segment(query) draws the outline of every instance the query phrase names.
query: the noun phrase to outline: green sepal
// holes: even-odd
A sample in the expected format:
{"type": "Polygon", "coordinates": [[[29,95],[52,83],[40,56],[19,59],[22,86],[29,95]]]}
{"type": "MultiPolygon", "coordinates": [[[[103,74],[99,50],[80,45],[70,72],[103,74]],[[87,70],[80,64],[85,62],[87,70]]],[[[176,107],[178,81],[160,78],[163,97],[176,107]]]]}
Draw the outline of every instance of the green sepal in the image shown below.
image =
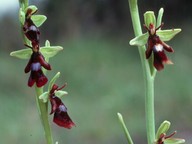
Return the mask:
{"type": "Polygon", "coordinates": [[[148,11],[144,13],[144,21],[146,26],[149,27],[150,24],[152,24],[156,25],[156,18],[153,11],[148,11]]]}
{"type": "Polygon", "coordinates": [[[168,138],[170,139],[165,139],[164,144],[181,144],[185,143],[185,139],[175,138],[168,138]]]}
{"type": "Polygon", "coordinates": [[[181,32],[181,29],[177,28],[177,29],[163,30],[159,30],[156,32],[158,36],[159,36],[162,41],[169,41],[170,40],[176,35],[180,32],[181,32]]]}
{"type": "Polygon", "coordinates": [[[131,40],[130,40],[129,44],[133,46],[142,46],[146,44],[147,42],[148,37],[148,33],[144,33],[146,34],[143,34],[134,38],[131,40]]]}
{"type": "Polygon", "coordinates": [[[37,27],[39,27],[46,21],[47,17],[44,15],[32,15],[31,18],[34,23],[37,27]]]}
{"type": "Polygon", "coordinates": [[[50,47],[41,47],[40,51],[43,55],[44,57],[49,58],[54,56],[60,51],[64,49],[60,46],[52,46],[50,47]]]}
{"type": "MultiPolygon", "coordinates": [[[[171,40],[174,36],[180,32],[181,32],[181,29],[171,29],[169,30],[158,30],[156,33],[160,38],[162,41],[167,41],[171,40]]],[[[134,38],[135,39],[130,40],[129,44],[131,45],[138,46],[142,46],[146,44],[147,44],[147,40],[149,35],[147,34],[149,33],[145,33],[141,35],[134,38]]]]}
{"type": "MultiPolygon", "coordinates": [[[[161,25],[162,21],[163,13],[164,13],[164,9],[163,8],[159,8],[161,9],[159,10],[157,20],[156,27],[159,27],[161,25]]],[[[161,29],[160,27],[159,30],[161,29]]]]}
{"type": "Polygon", "coordinates": [[[22,49],[20,50],[11,52],[10,55],[11,56],[21,59],[29,59],[31,57],[32,51],[31,49],[22,49]]]}
{"type": "Polygon", "coordinates": [[[59,46],[50,46],[50,42],[48,40],[45,42],[45,46],[40,48],[40,52],[42,53],[45,58],[50,58],[56,55],[59,51],[63,50],[63,47],[59,46]]]}
{"type": "Polygon", "coordinates": [[[39,99],[43,101],[45,103],[48,101],[49,97],[49,92],[45,92],[39,96],[39,99]]]}
{"type": "Polygon", "coordinates": [[[29,10],[27,9],[31,9],[32,10],[31,15],[35,13],[38,9],[35,5],[31,5],[29,6],[25,9],[25,13],[29,10]]]}
{"type": "Polygon", "coordinates": [[[158,129],[156,135],[156,139],[158,139],[159,138],[161,134],[165,133],[166,134],[170,127],[171,123],[168,121],[166,120],[162,123],[161,124],[158,129]]]}
{"type": "Polygon", "coordinates": [[[55,95],[60,98],[63,96],[69,94],[65,91],[59,90],[60,91],[55,91],[55,95]]]}
{"type": "Polygon", "coordinates": [[[24,25],[25,19],[25,14],[22,9],[23,8],[20,8],[19,13],[19,19],[22,25],[24,25]]]}
{"type": "Polygon", "coordinates": [[[60,72],[58,72],[51,80],[48,87],[48,91],[51,91],[52,87],[55,83],[55,81],[59,78],[60,74],[60,72]]]}

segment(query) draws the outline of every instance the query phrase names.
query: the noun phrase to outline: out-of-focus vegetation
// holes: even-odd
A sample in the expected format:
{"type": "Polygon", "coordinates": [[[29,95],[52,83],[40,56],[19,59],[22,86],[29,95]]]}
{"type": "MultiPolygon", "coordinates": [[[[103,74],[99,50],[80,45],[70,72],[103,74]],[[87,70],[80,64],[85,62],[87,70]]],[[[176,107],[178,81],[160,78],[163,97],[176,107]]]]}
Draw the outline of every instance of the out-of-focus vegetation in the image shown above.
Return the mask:
{"type": "MultiPolygon", "coordinates": [[[[45,39],[49,39],[52,45],[62,45],[65,49],[55,57],[49,60],[54,70],[48,72],[49,79],[59,71],[61,72],[61,78],[57,81],[60,86],[66,81],[68,85],[65,90],[70,94],[62,99],[68,108],[69,114],[77,126],[69,130],[64,129],[52,124],[54,139],[61,143],[76,144],[117,144],[126,143],[125,137],[117,118],[116,112],[122,113],[128,128],[136,144],[141,143],[146,143],[144,105],[144,87],[142,71],[138,52],[136,47],[130,47],[128,43],[133,36],[131,23],[127,1],[120,2],[113,0],[104,1],[98,0],[93,2],[80,0],[77,2],[73,0],[69,1],[57,0],[59,1],[44,1],[41,3],[33,2],[40,6],[40,13],[47,15],[48,19],[46,23],[41,27],[41,43],[43,44],[45,39]]],[[[155,89],[156,126],[166,119],[172,121],[172,126],[171,130],[178,130],[177,136],[186,139],[187,143],[191,143],[192,123],[192,117],[191,113],[192,103],[192,93],[191,89],[192,85],[192,67],[191,63],[192,59],[191,40],[192,33],[191,26],[191,22],[188,18],[189,5],[184,5],[180,8],[182,1],[175,0],[174,3],[157,1],[157,3],[148,1],[139,3],[141,8],[141,12],[148,10],[154,10],[157,12],[160,7],[164,5],[165,9],[164,19],[165,27],[182,27],[182,32],[176,38],[168,43],[175,49],[175,53],[168,55],[175,65],[168,66],[161,72],[157,73],[155,89]]],[[[24,68],[27,62],[8,56],[11,51],[23,48],[20,32],[20,28],[17,15],[11,16],[5,15],[0,21],[1,30],[0,39],[0,110],[1,114],[0,121],[0,143],[7,144],[13,143],[16,144],[40,144],[45,143],[42,128],[37,111],[35,100],[35,96],[33,88],[27,88],[27,81],[29,74],[24,74],[24,68]]],[[[50,123],[52,120],[52,116],[50,116],[50,123]]]]}

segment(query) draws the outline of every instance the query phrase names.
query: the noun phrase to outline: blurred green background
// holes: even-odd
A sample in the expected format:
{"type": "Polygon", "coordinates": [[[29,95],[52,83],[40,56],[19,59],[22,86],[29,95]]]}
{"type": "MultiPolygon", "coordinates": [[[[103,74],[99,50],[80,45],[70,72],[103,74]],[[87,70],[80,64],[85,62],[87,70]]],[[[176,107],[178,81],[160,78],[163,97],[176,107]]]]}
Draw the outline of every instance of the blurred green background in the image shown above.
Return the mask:
{"type": "MultiPolygon", "coordinates": [[[[66,143],[71,144],[125,144],[126,140],[120,124],[117,117],[117,112],[122,113],[127,126],[136,144],[146,144],[144,101],[144,87],[142,70],[137,48],[129,46],[129,40],[134,38],[127,0],[120,1],[116,0],[95,0],[91,1],[81,0],[45,0],[41,1],[35,0],[30,2],[40,8],[38,14],[45,14],[48,18],[45,24],[40,28],[41,34],[41,46],[47,38],[54,45],[60,45],[64,47],[64,51],[61,52],[55,57],[49,60],[53,70],[47,73],[50,79],[60,70],[61,76],[57,82],[60,86],[67,81],[68,85],[65,89],[70,94],[62,99],[68,108],[68,112],[77,126],[69,130],[61,128],[51,122],[53,115],[50,116],[50,122],[53,130],[54,140],[62,144],[66,143]]],[[[175,65],[165,66],[164,70],[157,73],[155,85],[155,104],[156,128],[165,120],[168,120],[172,122],[170,133],[176,130],[179,131],[175,137],[185,138],[187,144],[192,143],[192,116],[191,112],[192,106],[192,48],[192,44],[191,11],[192,1],[188,0],[184,2],[179,0],[170,1],[154,0],[156,1],[149,0],[143,1],[139,0],[141,20],[143,20],[142,13],[148,10],[153,10],[156,14],[161,6],[165,8],[163,20],[165,24],[164,29],[169,28],[182,28],[182,32],[171,41],[167,43],[174,48],[175,54],[167,54],[175,65]]],[[[24,71],[27,61],[14,58],[9,56],[9,52],[24,48],[20,32],[20,27],[18,19],[18,5],[16,9],[10,10],[0,17],[0,25],[1,29],[0,34],[0,110],[1,114],[0,119],[0,143],[5,144],[44,144],[45,142],[42,128],[36,106],[34,88],[27,87],[27,82],[29,74],[25,74],[24,71]]]]}

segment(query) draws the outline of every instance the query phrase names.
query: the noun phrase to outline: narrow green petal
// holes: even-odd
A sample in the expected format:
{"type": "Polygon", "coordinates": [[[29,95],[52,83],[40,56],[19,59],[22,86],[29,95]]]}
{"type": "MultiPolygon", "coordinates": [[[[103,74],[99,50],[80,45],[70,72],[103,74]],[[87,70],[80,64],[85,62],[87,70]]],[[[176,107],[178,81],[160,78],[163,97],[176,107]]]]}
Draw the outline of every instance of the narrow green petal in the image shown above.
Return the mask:
{"type": "Polygon", "coordinates": [[[148,11],[144,13],[144,21],[146,26],[149,27],[150,22],[151,23],[155,25],[156,25],[156,18],[153,11],[148,11]]]}
{"type": "Polygon", "coordinates": [[[185,143],[185,139],[174,138],[171,138],[167,139],[163,142],[166,144],[181,144],[185,143]]]}
{"type": "Polygon", "coordinates": [[[58,91],[57,92],[56,90],[55,95],[60,98],[63,96],[69,94],[65,91],[60,90],[58,91]]]}
{"type": "Polygon", "coordinates": [[[60,74],[60,72],[58,72],[51,80],[48,87],[48,91],[50,91],[51,90],[53,85],[54,85],[56,80],[59,78],[60,74]]]}
{"type": "Polygon", "coordinates": [[[177,28],[177,29],[163,30],[158,30],[157,33],[158,37],[159,36],[162,41],[167,41],[171,40],[174,36],[180,32],[181,32],[181,29],[177,28]]]}
{"type": "Polygon", "coordinates": [[[158,129],[156,135],[156,139],[158,139],[162,133],[167,133],[168,129],[169,130],[171,123],[168,121],[166,120],[162,123],[161,124],[158,129]]]}
{"type": "Polygon", "coordinates": [[[32,15],[31,18],[34,23],[37,27],[39,27],[46,21],[47,17],[44,15],[32,15]]]}
{"type": "Polygon", "coordinates": [[[60,51],[64,49],[60,46],[50,46],[48,47],[44,46],[46,47],[42,47],[41,46],[40,51],[43,55],[44,57],[49,58],[54,56],[60,51]]]}
{"type": "Polygon", "coordinates": [[[31,57],[32,51],[31,49],[21,49],[23,50],[14,51],[10,53],[10,57],[11,56],[21,59],[29,59],[31,57]]]}
{"type": "Polygon", "coordinates": [[[148,37],[148,33],[144,33],[146,34],[143,34],[139,36],[136,37],[129,42],[130,45],[137,46],[142,46],[146,44],[147,42],[148,37]]]}
{"type": "Polygon", "coordinates": [[[45,92],[39,96],[39,100],[40,99],[45,103],[48,101],[49,97],[49,92],[45,92]]]}

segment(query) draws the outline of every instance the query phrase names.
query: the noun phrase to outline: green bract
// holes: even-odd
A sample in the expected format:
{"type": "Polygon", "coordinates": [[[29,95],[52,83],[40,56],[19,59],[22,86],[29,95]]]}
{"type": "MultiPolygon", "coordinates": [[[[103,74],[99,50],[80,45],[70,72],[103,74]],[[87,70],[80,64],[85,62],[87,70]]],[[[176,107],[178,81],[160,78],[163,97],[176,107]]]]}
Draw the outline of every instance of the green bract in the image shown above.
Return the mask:
{"type": "Polygon", "coordinates": [[[49,92],[45,92],[39,96],[39,100],[40,98],[45,104],[48,100],[49,96],[49,92]]]}
{"type": "Polygon", "coordinates": [[[163,13],[164,13],[164,9],[162,8],[161,7],[158,13],[157,21],[156,25],[157,27],[161,25],[162,21],[163,13]]]}
{"type": "Polygon", "coordinates": [[[60,74],[60,72],[58,72],[51,80],[48,87],[48,91],[51,91],[52,87],[55,83],[55,81],[59,78],[60,74]]]}

